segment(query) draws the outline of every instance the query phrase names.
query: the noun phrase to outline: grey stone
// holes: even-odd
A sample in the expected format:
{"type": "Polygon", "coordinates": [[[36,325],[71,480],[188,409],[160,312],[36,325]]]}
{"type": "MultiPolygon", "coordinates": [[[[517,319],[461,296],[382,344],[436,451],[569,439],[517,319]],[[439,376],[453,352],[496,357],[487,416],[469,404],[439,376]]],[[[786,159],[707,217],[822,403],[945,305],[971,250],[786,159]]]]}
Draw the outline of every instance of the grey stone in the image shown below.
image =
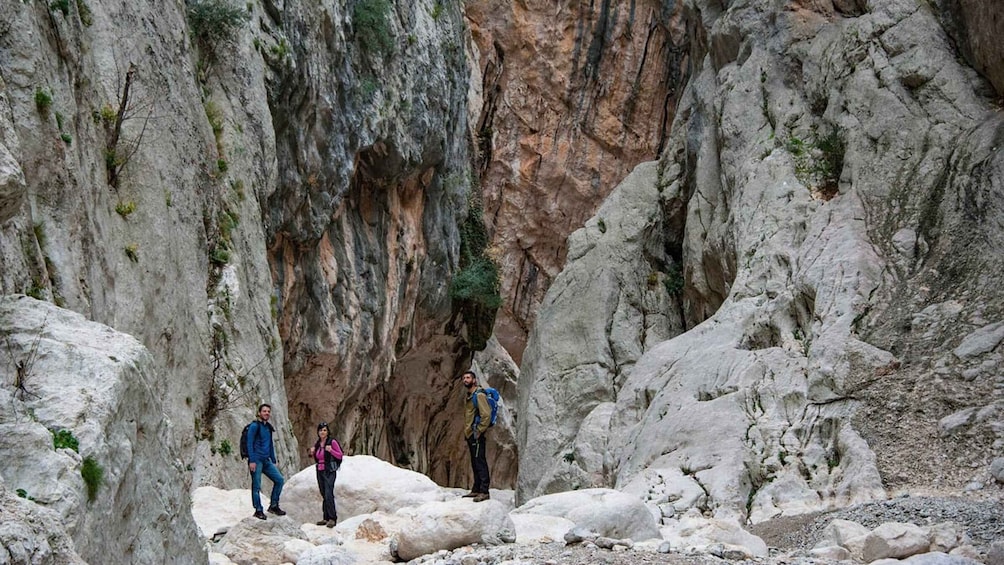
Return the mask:
{"type": "Polygon", "coordinates": [[[959,359],[966,360],[984,354],[988,353],[996,348],[1004,338],[1004,322],[994,323],[980,328],[966,336],[958,346],[952,351],[959,359]]]}
{"type": "Polygon", "coordinates": [[[990,468],[990,472],[993,478],[999,483],[1004,483],[1004,457],[996,457],[992,462],[990,468]]]}
{"type": "Polygon", "coordinates": [[[0,143],[0,225],[16,215],[25,201],[26,185],[23,172],[20,166],[3,143],[0,143]]]}
{"type": "Polygon", "coordinates": [[[564,537],[564,541],[569,544],[578,543],[588,540],[592,540],[596,538],[597,534],[581,526],[578,526],[565,533],[564,537]]]}

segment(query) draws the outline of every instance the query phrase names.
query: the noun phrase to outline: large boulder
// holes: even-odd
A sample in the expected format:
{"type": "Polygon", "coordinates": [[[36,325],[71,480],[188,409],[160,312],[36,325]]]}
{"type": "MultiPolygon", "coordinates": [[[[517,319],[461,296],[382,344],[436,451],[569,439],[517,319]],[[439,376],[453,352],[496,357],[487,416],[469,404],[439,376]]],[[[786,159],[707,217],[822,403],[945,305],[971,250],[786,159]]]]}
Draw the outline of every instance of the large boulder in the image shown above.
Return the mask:
{"type": "Polygon", "coordinates": [[[738,550],[740,554],[752,557],[767,557],[769,548],[762,539],[748,532],[740,525],[734,521],[704,517],[698,514],[696,510],[692,510],[679,518],[668,521],[667,525],[660,528],[661,536],[670,542],[672,548],[711,553],[720,552],[720,548],[738,550]]]}
{"type": "Polygon", "coordinates": [[[441,550],[450,550],[475,543],[499,544],[515,540],[515,527],[504,506],[493,500],[476,503],[467,498],[443,502],[432,502],[413,508],[403,509],[397,513],[407,519],[396,539],[397,555],[401,560],[409,560],[441,550]]]}
{"type": "Polygon", "coordinates": [[[4,330],[2,363],[8,364],[6,374],[17,377],[16,388],[2,390],[4,410],[0,413],[0,474],[7,486],[59,515],[80,556],[91,562],[193,563],[206,560],[192,516],[188,487],[190,477],[179,458],[174,428],[164,412],[164,377],[156,373],[154,360],[144,346],[132,337],[45,302],[22,296],[0,296],[0,325],[4,330]]]}
{"type": "MultiPolygon", "coordinates": [[[[456,497],[422,474],[398,467],[372,456],[345,456],[338,473],[335,485],[335,498],[339,520],[380,511],[392,513],[402,508],[421,505],[427,502],[441,501],[456,497]]],[[[281,505],[296,522],[311,523],[321,519],[322,498],[317,484],[315,467],[310,466],[286,478],[281,505]]],[[[269,487],[263,480],[263,490],[267,495],[269,487]]]]}
{"type": "Polygon", "coordinates": [[[0,506],[4,509],[0,514],[0,563],[30,563],[34,565],[87,565],[75,551],[73,542],[64,530],[60,517],[57,513],[13,492],[12,493],[0,479],[0,506]]]}
{"type": "Polygon", "coordinates": [[[513,515],[539,515],[563,518],[600,536],[616,539],[627,538],[638,541],[659,537],[659,531],[651,513],[642,501],[635,496],[610,489],[584,489],[541,496],[528,501],[514,510],[513,515]]]}
{"type": "Polygon", "coordinates": [[[866,536],[870,531],[867,527],[852,521],[839,519],[834,519],[823,530],[815,546],[817,548],[823,548],[833,546],[845,546],[849,540],[866,536]]]}
{"type": "Polygon", "coordinates": [[[928,552],[931,544],[929,529],[923,528],[911,523],[887,522],[880,525],[864,536],[847,540],[844,545],[849,549],[854,557],[868,563],[884,558],[902,559],[916,554],[928,552]]]}
{"type": "Polygon", "coordinates": [[[288,517],[271,517],[264,521],[251,517],[247,517],[233,527],[220,539],[215,548],[216,551],[225,555],[237,565],[253,565],[257,563],[286,563],[287,543],[293,540],[307,541],[306,535],[301,531],[300,526],[288,517]]]}

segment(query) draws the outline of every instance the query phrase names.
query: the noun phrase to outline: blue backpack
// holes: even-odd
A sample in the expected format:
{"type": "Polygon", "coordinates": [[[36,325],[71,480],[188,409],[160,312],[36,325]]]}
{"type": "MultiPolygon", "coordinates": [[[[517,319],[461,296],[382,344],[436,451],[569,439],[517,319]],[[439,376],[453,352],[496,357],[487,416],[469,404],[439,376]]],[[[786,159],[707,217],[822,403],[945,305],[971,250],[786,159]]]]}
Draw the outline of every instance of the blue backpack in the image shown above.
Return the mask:
{"type": "MultiPolygon", "coordinates": [[[[489,426],[490,427],[494,426],[497,419],[498,407],[500,400],[500,395],[498,391],[491,387],[483,387],[482,390],[485,394],[491,408],[491,416],[489,426]]],[[[480,421],[480,415],[477,404],[477,392],[472,396],[472,401],[474,405],[475,415],[474,425],[477,426],[480,421]]]]}

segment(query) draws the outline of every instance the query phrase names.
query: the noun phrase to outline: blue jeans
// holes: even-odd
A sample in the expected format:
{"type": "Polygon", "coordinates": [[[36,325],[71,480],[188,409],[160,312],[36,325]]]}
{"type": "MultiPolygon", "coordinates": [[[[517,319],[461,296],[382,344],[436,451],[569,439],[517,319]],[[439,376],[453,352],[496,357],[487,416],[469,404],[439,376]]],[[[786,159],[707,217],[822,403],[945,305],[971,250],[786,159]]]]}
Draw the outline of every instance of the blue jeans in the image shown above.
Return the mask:
{"type": "Polygon", "coordinates": [[[276,466],[270,461],[257,462],[255,470],[252,474],[252,502],[257,513],[263,510],[260,499],[261,477],[263,473],[267,477],[274,483],[271,492],[269,508],[279,507],[279,500],[284,483],[284,478],[276,466]]]}

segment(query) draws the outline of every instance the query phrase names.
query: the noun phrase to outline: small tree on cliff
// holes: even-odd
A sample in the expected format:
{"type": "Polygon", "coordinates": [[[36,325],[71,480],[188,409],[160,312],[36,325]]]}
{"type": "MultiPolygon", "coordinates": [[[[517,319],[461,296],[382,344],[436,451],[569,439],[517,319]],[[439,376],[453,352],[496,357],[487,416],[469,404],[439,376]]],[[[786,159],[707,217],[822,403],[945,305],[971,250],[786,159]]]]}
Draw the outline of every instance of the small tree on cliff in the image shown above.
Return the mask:
{"type": "Polygon", "coordinates": [[[450,295],[468,327],[468,338],[470,347],[476,351],[484,349],[491,334],[497,310],[503,302],[500,292],[500,275],[498,266],[488,253],[488,235],[483,221],[480,200],[475,197],[471,200],[466,217],[460,225],[460,268],[453,278],[450,289],[450,295]]]}

